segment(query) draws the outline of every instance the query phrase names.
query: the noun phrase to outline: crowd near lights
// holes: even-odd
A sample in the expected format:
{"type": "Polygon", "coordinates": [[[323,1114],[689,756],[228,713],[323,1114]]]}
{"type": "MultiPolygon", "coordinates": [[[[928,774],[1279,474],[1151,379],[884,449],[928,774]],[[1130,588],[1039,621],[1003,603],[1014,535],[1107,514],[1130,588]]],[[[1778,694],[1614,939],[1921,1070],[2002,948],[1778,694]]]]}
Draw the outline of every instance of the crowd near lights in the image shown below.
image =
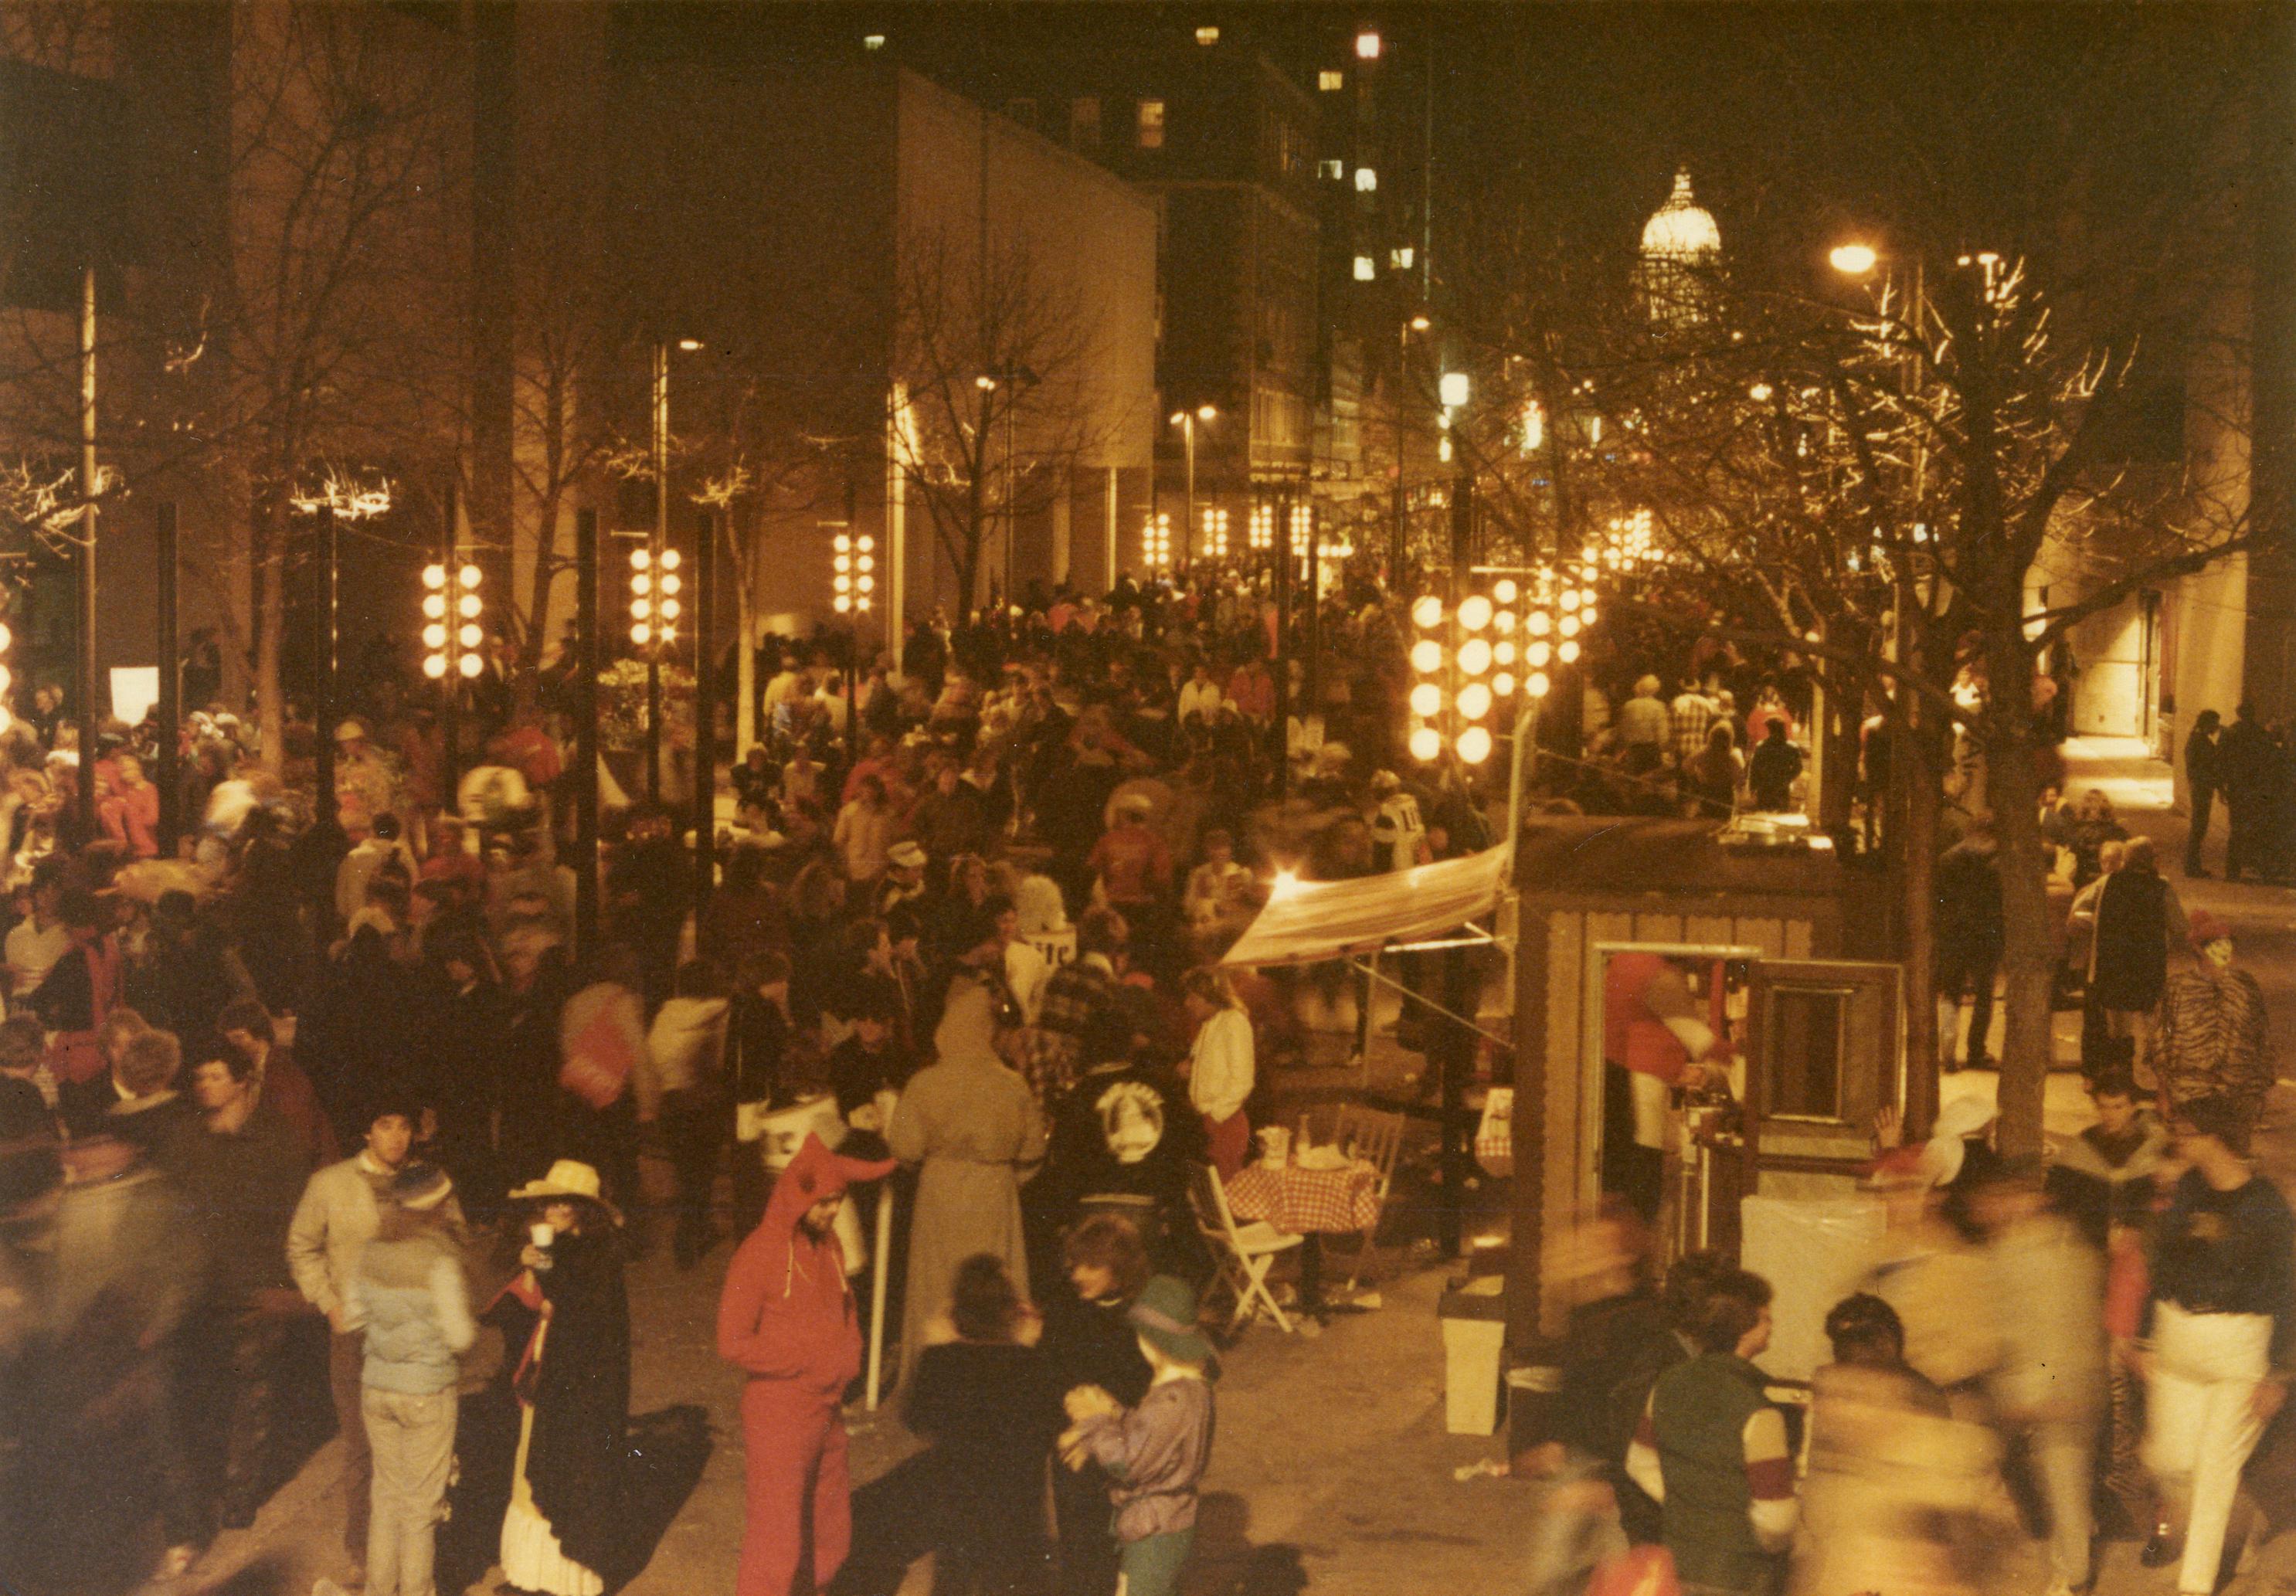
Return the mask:
{"type": "Polygon", "coordinates": [[[641,545],[631,550],[631,642],[639,648],[673,645],[676,639],[676,623],[682,612],[682,578],[677,571],[683,559],[676,549],[664,549],[657,558],[650,547],[641,545]]]}
{"type": "Polygon", "coordinates": [[[874,537],[865,534],[856,536],[840,532],[833,540],[832,606],[838,614],[865,613],[873,608],[875,583],[874,537]]]}
{"type": "Polygon", "coordinates": [[[1205,506],[1200,512],[1201,546],[1210,559],[1226,559],[1229,550],[1230,512],[1227,509],[1205,506]]]}
{"type": "Polygon", "coordinates": [[[1145,517],[1142,537],[1142,554],[1144,562],[1152,572],[1163,569],[1168,565],[1170,558],[1170,516],[1168,512],[1156,512],[1145,517]]]}
{"type": "Polygon", "coordinates": [[[478,591],[483,577],[479,566],[465,562],[452,572],[445,562],[435,562],[424,567],[422,580],[425,592],[422,602],[423,615],[424,674],[432,680],[443,679],[452,672],[468,679],[478,676],[484,667],[480,650],[484,635],[480,621],[484,605],[478,591]]]}

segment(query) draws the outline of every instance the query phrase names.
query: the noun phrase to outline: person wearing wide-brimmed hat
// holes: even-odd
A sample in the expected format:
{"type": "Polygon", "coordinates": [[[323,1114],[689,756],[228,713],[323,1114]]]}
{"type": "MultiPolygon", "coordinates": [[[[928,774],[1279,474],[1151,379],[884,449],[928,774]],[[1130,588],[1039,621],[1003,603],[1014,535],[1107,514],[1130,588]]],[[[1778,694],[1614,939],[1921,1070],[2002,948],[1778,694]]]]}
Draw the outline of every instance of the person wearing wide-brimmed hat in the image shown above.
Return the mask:
{"type": "Polygon", "coordinates": [[[1153,1373],[1148,1391],[1138,1404],[1128,1409],[1099,1387],[1079,1387],[1065,1399],[1072,1427],[1062,1438],[1062,1457],[1074,1468],[1089,1459],[1107,1469],[1117,1482],[1111,1489],[1126,1596],[1171,1596],[1194,1540],[1199,1485],[1209,1461],[1214,1432],[1214,1406],[1210,1383],[1218,1373],[1217,1355],[1196,1324],[1198,1302],[1193,1289],[1176,1276],[1158,1276],[1148,1282],[1126,1315],[1153,1373]]]}
{"type": "Polygon", "coordinates": [[[509,1585],[557,1596],[598,1596],[618,1564],[631,1349],[617,1211],[604,1199],[594,1167],[562,1158],[544,1176],[508,1193],[536,1232],[550,1229],[547,1244],[530,1240],[519,1256],[523,1270],[496,1302],[511,1322],[509,1346],[522,1348],[512,1383],[522,1410],[511,1502],[503,1524],[499,1557],[509,1585]]]}

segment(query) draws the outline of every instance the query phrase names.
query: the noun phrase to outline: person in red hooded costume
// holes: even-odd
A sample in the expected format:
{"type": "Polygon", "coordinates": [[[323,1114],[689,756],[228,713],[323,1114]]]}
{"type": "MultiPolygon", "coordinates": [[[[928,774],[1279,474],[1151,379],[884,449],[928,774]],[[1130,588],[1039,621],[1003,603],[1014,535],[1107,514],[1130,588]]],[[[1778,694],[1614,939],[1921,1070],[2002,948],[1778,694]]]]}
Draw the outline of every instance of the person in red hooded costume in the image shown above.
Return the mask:
{"type": "Polygon", "coordinates": [[[825,1588],[846,1559],[851,1539],[848,1443],[840,1415],[840,1396],[862,1369],[863,1338],[834,1221],[849,1184],[884,1178],[896,1165],[840,1158],[811,1134],[777,1181],[763,1221],[734,1254],[722,1294],[718,1322],[718,1355],[747,1371],[742,1405],[746,1457],[746,1514],[737,1580],[737,1596],[790,1596],[797,1591],[808,1497],[811,1504],[813,1588],[825,1588]]]}

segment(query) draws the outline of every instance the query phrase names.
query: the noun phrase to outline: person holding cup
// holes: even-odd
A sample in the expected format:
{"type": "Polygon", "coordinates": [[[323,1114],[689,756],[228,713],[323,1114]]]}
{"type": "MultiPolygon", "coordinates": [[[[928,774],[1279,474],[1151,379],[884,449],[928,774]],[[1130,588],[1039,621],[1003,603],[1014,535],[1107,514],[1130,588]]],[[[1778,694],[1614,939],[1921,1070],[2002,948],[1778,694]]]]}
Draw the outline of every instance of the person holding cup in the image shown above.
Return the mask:
{"type": "Polygon", "coordinates": [[[620,1555],[619,1532],[630,1364],[629,1327],[618,1212],[602,1198],[599,1174],[591,1166],[562,1158],[540,1180],[511,1191],[528,1239],[518,1256],[522,1270],[503,1294],[532,1314],[512,1383],[521,1412],[510,1504],[503,1523],[499,1557],[509,1585],[553,1596],[600,1596],[620,1555]]]}

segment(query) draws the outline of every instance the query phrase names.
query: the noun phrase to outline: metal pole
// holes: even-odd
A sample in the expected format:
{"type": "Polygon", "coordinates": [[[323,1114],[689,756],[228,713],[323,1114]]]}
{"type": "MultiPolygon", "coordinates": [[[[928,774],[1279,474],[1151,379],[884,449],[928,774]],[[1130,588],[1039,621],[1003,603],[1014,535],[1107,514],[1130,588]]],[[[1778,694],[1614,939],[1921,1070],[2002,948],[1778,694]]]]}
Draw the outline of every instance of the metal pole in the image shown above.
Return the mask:
{"type": "Polygon", "coordinates": [[[313,628],[316,680],[314,694],[316,805],[315,823],[340,825],[333,733],[335,658],[334,569],[337,550],[337,522],[331,504],[317,512],[312,562],[313,628]]]}
{"type": "MultiPolygon", "coordinates": [[[[1461,1124],[1465,1074],[1472,1061],[1475,1033],[1468,1023],[1452,1018],[1442,1021],[1442,1045],[1437,1060],[1442,1111],[1440,1142],[1443,1199],[1439,1217],[1439,1241],[1446,1257],[1457,1256],[1464,1230],[1464,1189],[1468,1166],[1461,1124]]],[[[1453,486],[1451,549],[1447,609],[1456,636],[1458,606],[1465,594],[1471,561],[1473,519],[1473,478],[1461,448],[1453,486]]],[[[1472,1021],[1477,987],[1463,947],[1446,950],[1444,971],[1444,1006],[1454,1015],[1472,1021]]],[[[1453,647],[1450,703],[1457,702],[1456,646],[1453,647]]]]}
{"type": "Polygon", "coordinates": [[[459,814],[458,790],[460,751],[460,713],[464,681],[459,671],[459,631],[462,624],[455,602],[458,593],[457,534],[460,520],[461,481],[458,465],[455,478],[450,481],[440,550],[440,561],[447,577],[443,592],[448,595],[448,668],[441,683],[444,692],[442,716],[441,803],[443,812],[459,814]]]}
{"type": "MultiPolygon", "coordinates": [[[[655,514],[650,545],[651,569],[660,574],[663,552],[668,547],[668,340],[656,340],[652,380],[652,460],[655,487],[655,514]]],[[[647,678],[644,789],[649,804],[660,801],[661,703],[660,621],[655,621],[653,640],[646,646],[647,678]]]]}
{"type": "Polygon", "coordinates": [[[96,824],[94,786],[98,720],[95,712],[96,665],[94,647],[98,471],[96,453],[96,270],[92,261],[84,268],[80,321],[82,539],[76,552],[78,610],[76,669],[76,686],[79,762],[76,809],[82,839],[95,838],[96,824]]]}
{"type": "Polygon", "coordinates": [[[715,615],[716,597],[716,525],[712,512],[703,507],[697,517],[694,584],[695,686],[693,823],[695,830],[693,899],[697,926],[705,912],[715,880],[716,717],[718,696],[715,615]]]}
{"type": "Polygon", "coordinates": [[[576,872],[577,951],[584,959],[593,956],[599,947],[598,813],[598,683],[600,650],[598,513],[586,507],[576,515],[576,556],[578,562],[577,677],[575,699],[576,836],[573,866],[576,872]]]}
{"type": "Polygon", "coordinates": [[[158,602],[158,647],[160,675],[158,761],[156,774],[160,787],[159,841],[162,857],[175,858],[182,826],[180,784],[181,667],[178,633],[177,506],[171,501],[159,505],[156,521],[158,602]]]}
{"type": "Polygon", "coordinates": [[[1279,800],[1289,795],[1288,727],[1290,714],[1289,673],[1285,652],[1290,634],[1293,555],[1292,537],[1290,487],[1287,481],[1278,486],[1275,499],[1275,523],[1273,538],[1275,566],[1273,583],[1277,620],[1272,661],[1275,700],[1274,734],[1275,755],[1275,793],[1279,800]]]}
{"type": "Polygon", "coordinates": [[[1193,559],[1197,517],[1195,487],[1195,414],[1188,411],[1182,417],[1185,462],[1185,519],[1180,546],[1179,569],[1185,576],[1193,559]]]}

